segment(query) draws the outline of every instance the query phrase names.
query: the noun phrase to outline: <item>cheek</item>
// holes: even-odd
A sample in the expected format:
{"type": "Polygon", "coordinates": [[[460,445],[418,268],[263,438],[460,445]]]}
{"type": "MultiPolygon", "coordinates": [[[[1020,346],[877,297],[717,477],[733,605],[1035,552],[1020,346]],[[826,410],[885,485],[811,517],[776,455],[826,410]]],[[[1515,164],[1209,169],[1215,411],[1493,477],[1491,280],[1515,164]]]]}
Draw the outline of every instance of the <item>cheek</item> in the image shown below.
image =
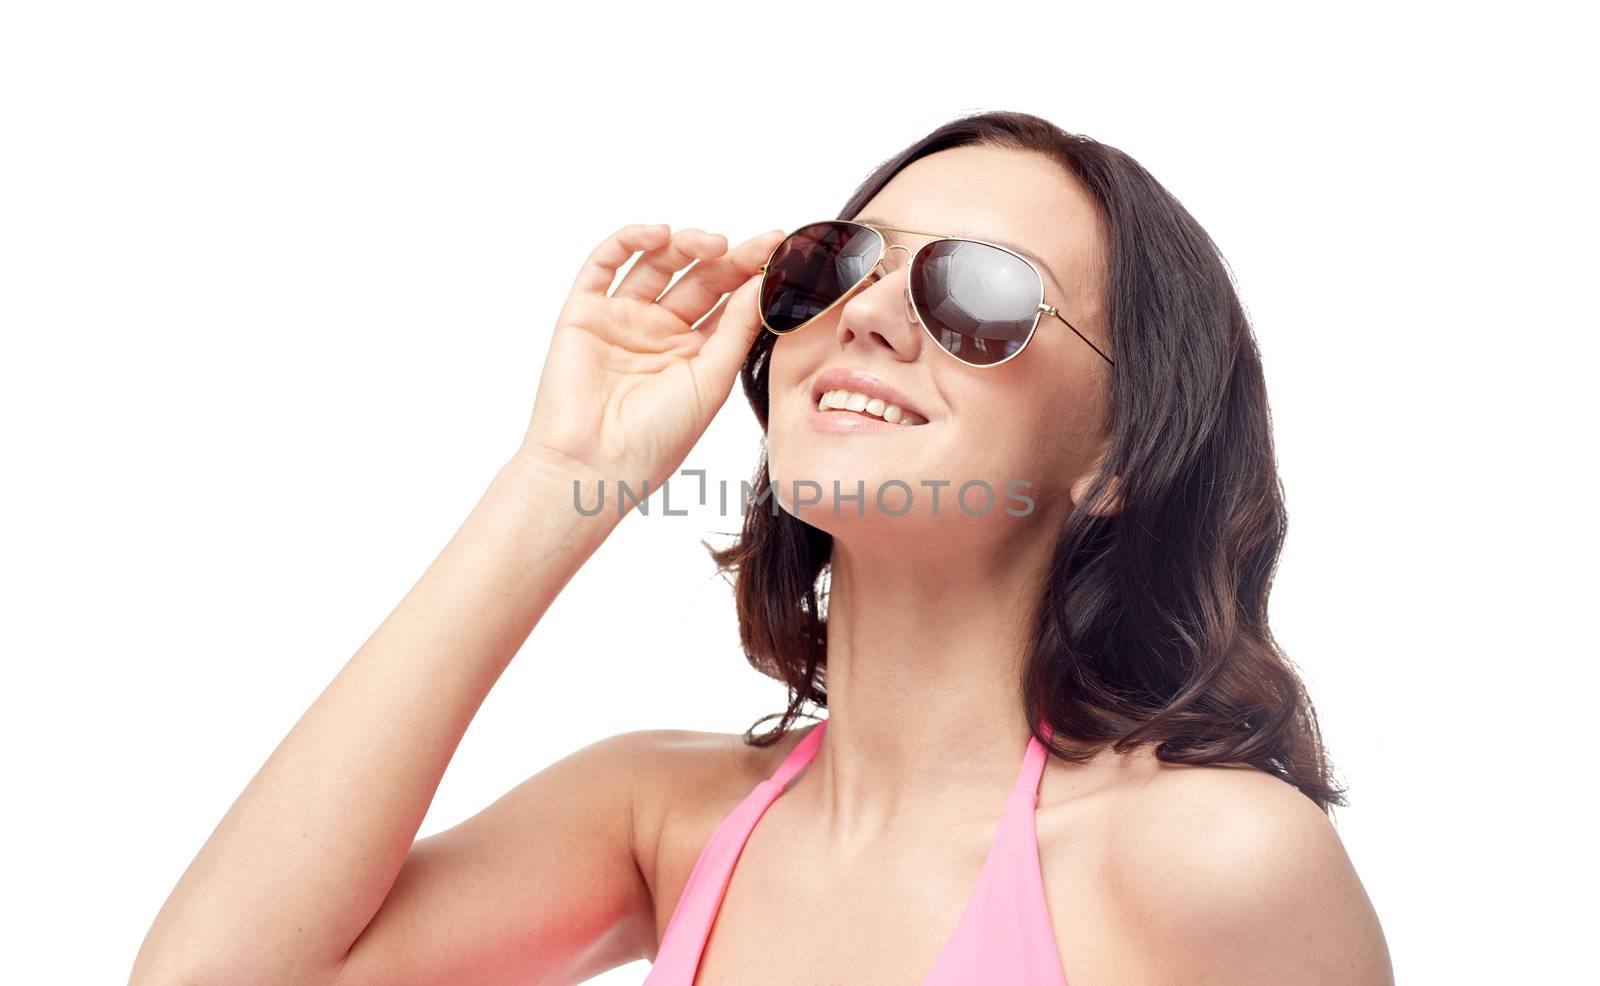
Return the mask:
{"type": "Polygon", "coordinates": [[[1100,450],[1103,436],[1103,395],[1097,390],[1082,392],[1061,389],[1041,404],[1032,424],[1035,470],[1052,491],[1061,492],[1071,486],[1092,463],[1100,450]]]}
{"type": "Polygon", "coordinates": [[[766,434],[766,455],[770,480],[777,484],[789,477],[802,476],[812,479],[822,466],[815,449],[816,439],[804,423],[811,410],[806,383],[824,355],[815,351],[815,334],[822,333],[822,327],[815,324],[777,339],[768,358],[768,418],[766,434]]]}
{"type": "Polygon", "coordinates": [[[790,405],[805,400],[801,392],[806,379],[821,363],[823,356],[818,350],[818,341],[826,338],[826,323],[814,323],[794,332],[777,338],[768,357],[767,373],[769,400],[769,419],[781,413],[796,410],[790,405]]]}
{"type": "Polygon", "coordinates": [[[949,425],[944,444],[951,479],[982,479],[997,489],[1017,480],[1026,481],[1032,489],[1040,489],[1054,485],[1051,478],[1056,473],[1053,424],[1034,409],[1015,401],[1002,400],[997,402],[966,402],[949,425]]]}
{"type": "Polygon", "coordinates": [[[1034,490],[1060,492],[1068,487],[1095,449],[1101,395],[1063,385],[1061,375],[1047,377],[1018,374],[1004,379],[984,380],[982,388],[967,386],[950,396],[956,409],[946,447],[956,471],[997,483],[1026,480],[1034,490]]]}

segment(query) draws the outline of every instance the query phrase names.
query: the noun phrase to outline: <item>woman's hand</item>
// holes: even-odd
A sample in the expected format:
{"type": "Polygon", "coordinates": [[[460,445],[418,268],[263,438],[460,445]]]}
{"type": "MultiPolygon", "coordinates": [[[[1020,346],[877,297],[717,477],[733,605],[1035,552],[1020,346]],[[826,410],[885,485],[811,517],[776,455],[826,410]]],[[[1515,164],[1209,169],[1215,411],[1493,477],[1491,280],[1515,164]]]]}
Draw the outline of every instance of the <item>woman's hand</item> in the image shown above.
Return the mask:
{"type": "Polygon", "coordinates": [[[623,227],[596,247],[585,262],[559,315],[539,383],[531,423],[519,453],[580,477],[660,486],[678,468],[728,396],[749,349],[761,329],[757,306],[760,267],[783,236],[781,229],[762,233],[729,251],[725,237],[688,227],[671,234],[666,225],[633,224],[623,227]],[[644,253],[612,291],[610,287],[620,267],[638,250],[644,253]],[[699,261],[662,295],[673,274],[694,261],[699,261]],[[730,291],[727,303],[695,326],[730,291]]]}

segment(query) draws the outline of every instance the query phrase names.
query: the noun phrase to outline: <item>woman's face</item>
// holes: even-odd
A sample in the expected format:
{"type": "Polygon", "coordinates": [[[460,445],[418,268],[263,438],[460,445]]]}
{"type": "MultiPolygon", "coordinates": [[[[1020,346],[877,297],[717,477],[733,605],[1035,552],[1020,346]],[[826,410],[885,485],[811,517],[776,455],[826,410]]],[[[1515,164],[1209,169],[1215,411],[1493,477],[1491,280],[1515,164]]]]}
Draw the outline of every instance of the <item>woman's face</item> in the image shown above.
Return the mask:
{"type": "MultiPolygon", "coordinates": [[[[1008,527],[1058,521],[1091,478],[1108,434],[1110,365],[1057,319],[1044,315],[1029,346],[1014,358],[990,369],[963,365],[938,346],[915,319],[906,294],[908,250],[890,249],[874,279],[817,320],[778,339],[771,355],[767,460],[774,496],[785,510],[838,537],[908,534],[937,524],[943,543],[1008,527]],[[883,427],[850,410],[818,410],[818,375],[838,368],[868,374],[902,396],[921,423],[883,427]],[[845,499],[864,490],[863,500],[845,499]]],[[[1104,257],[1097,215],[1090,199],[1058,165],[1038,153],[969,145],[939,152],[909,164],[852,218],[1020,246],[1043,260],[1044,299],[1104,351],[1110,353],[1102,305],[1104,257]]],[[[916,250],[928,236],[888,232],[888,242],[916,250]]]]}

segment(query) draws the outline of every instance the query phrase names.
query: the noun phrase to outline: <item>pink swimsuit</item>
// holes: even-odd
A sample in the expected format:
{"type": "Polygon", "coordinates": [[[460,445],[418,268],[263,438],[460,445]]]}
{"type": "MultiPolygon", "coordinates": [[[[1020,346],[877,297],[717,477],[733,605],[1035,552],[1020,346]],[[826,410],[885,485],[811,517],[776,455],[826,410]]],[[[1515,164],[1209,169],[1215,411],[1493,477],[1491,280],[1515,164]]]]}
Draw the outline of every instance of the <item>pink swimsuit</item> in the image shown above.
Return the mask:
{"type": "MultiPolygon", "coordinates": [[[[1031,734],[1017,779],[1009,795],[976,886],[954,930],[921,986],[1065,986],[1065,977],[1044,895],[1035,827],[1038,788],[1048,752],[1031,734]]],[[[812,759],[822,740],[828,720],[821,720],[798,742],[769,779],[761,781],[721,823],[702,850],[666,928],[657,955],[643,986],[694,986],[701,956],[738,856],[757,821],[788,784],[812,759]]]]}

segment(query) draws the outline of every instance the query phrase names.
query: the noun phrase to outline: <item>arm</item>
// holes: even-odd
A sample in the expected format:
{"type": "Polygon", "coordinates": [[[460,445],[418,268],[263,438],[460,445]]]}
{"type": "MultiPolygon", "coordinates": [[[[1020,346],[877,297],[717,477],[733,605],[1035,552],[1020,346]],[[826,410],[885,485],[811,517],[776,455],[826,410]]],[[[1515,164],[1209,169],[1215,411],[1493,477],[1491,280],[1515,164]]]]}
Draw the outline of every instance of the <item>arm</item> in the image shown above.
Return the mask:
{"type": "Polygon", "coordinates": [[[461,826],[412,845],[446,767],[483,699],[552,601],[616,523],[615,510],[587,519],[572,508],[571,482],[650,476],[653,489],[679,465],[726,396],[757,330],[754,271],[775,241],[766,233],[729,252],[719,236],[636,225],[621,229],[591,253],[558,320],[526,437],[436,560],[291,729],[219,822],[153,921],[130,975],[133,984],[280,984],[468,982],[570,983],[577,972],[638,955],[650,900],[634,863],[626,753],[639,737],[604,740],[547,769],[461,826]],[[658,298],[673,272],[702,257],[701,263],[658,298]],[[609,295],[618,268],[641,249],[644,253],[609,295]],[[706,313],[733,288],[727,307],[706,313]]]}
{"type": "Polygon", "coordinates": [[[455,535],[406,596],[300,718],[218,824],[158,914],[135,964],[133,982],[326,982],[387,896],[457,745],[488,691],[549,604],[606,533],[605,513],[592,518],[550,508],[560,477],[530,460],[518,457],[503,467],[455,535]]]}

